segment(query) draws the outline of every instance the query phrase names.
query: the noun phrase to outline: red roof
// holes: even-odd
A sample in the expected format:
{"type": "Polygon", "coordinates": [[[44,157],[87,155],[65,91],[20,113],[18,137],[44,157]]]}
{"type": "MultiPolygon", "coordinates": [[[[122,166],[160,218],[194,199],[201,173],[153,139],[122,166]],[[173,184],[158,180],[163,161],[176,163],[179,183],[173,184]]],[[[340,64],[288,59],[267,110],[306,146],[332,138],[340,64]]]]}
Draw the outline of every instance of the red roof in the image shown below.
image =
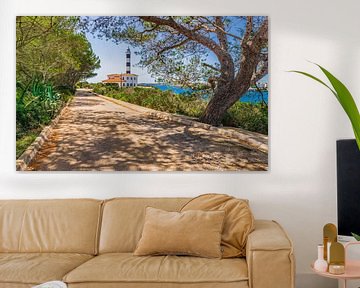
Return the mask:
{"type": "Polygon", "coordinates": [[[102,80],[102,83],[120,83],[125,82],[125,81],[119,78],[114,78],[116,79],[110,79],[102,80]]]}
{"type": "Polygon", "coordinates": [[[104,83],[122,83],[126,81],[122,79],[122,77],[127,76],[139,76],[135,74],[108,74],[108,79],[104,80],[101,81],[104,83]]]}

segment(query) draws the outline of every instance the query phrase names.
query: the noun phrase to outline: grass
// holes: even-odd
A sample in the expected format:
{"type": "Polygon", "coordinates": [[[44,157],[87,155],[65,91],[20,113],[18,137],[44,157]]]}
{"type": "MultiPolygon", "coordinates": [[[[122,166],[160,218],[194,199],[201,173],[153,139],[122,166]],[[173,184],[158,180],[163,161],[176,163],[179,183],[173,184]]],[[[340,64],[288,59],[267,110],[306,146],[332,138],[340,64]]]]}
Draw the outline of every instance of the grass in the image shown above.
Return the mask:
{"type": "Polygon", "coordinates": [[[18,159],[24,152],[27,148],[29,146],[30,146],[40,133],[42,129],[40,128],[36,128],[38,129],[35,129],[28,131],[20,136],[17,140],[16,138],[16,159],[18,159]]]}
{"type": "MultiPolygon", "coordinates": [[[[99,83],[93,87],[93,92],[137,105],[165,112],[199,118],[205,110],[208,102],[200,97],[193,95],[176,94],[170,91],[161,91],[155,88],[144,88],[140,87],[130,88],[124,88],[120,89],[114,85],[107,85],[99,83]]],[[[242,128],[243,129],[264,134],[268,134],[268,105],[237,102],[228,110],[221,123],[226,126],[242,128]]]]}

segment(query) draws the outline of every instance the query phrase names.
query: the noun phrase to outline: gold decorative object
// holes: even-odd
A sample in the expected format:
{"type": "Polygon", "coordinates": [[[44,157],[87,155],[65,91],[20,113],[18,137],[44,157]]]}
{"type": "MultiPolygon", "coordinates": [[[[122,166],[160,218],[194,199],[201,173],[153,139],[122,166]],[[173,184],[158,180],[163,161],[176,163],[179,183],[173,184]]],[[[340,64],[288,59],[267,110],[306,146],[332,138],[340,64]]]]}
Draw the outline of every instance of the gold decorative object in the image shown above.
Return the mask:
{"type": "Polygon", "coordinates": [[[335,242],[331,244],[330,251],[330,264],[344,265],[345,263],[345,251],[344,247],[341,243],[335,242]]]}
{"type": "Polygon", "coordinates": [[[341,274],[345,273],[345,250],[344,246],[341,243],[335,242],[331,244],[330,249],[330,256],[329,273],[336,274],[341,274]]]}
{"type": "Polygon", "coordinates": [[[328,245],[332,243],[337,242],[337,226],[331,223],[327,223],[323,228],[323,235],[324,253],[324,259],[327,260],[328,263],[330,263],[328,257],[328,245]]]}
{"type": "Polygon", "coordinates": [[[340,275],[345,273],[345,266],[343,265],[338,265],[333,264],[329,265],[329,273],[332,274],[336,275],[340,275]]]}

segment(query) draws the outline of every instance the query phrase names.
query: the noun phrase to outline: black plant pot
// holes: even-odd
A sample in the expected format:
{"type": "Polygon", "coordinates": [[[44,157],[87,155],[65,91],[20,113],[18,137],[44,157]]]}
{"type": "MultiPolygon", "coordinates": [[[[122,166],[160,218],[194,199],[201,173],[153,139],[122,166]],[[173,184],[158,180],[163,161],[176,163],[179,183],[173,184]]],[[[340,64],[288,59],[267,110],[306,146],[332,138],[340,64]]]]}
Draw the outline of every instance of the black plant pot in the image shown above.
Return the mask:
{"type": "Polygon", "coordinates": [[[355,139],[348,140],[337,140],[337,198],[338,220],[338,231],[339,235],[347,236],[351,236],[351,231],[360,235],[360,152],[355,139]]]}

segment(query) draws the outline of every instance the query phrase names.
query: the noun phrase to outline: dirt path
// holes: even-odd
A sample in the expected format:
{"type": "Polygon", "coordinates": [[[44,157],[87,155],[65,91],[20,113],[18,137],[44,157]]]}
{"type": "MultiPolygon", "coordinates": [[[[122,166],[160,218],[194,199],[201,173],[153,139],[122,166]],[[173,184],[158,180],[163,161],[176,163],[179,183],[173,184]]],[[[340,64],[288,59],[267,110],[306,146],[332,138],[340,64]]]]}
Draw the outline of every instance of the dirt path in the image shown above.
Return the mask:
{"type": "Polygon", "coordinates": [[[84,91],[79,91],[75,98],[57,124],[51,137],[43,146],[34,160],[29,166],[29,170],[50,171],[92,170],[111,171],[121,170],[142,171],[177,171],[228,170],[267,170],[267,154],[265,153],[245,148],[234,139],[219,135],[215,132],[199,128],[191,127],[174,122],[159,119],[114,103],[84,91]]]}

